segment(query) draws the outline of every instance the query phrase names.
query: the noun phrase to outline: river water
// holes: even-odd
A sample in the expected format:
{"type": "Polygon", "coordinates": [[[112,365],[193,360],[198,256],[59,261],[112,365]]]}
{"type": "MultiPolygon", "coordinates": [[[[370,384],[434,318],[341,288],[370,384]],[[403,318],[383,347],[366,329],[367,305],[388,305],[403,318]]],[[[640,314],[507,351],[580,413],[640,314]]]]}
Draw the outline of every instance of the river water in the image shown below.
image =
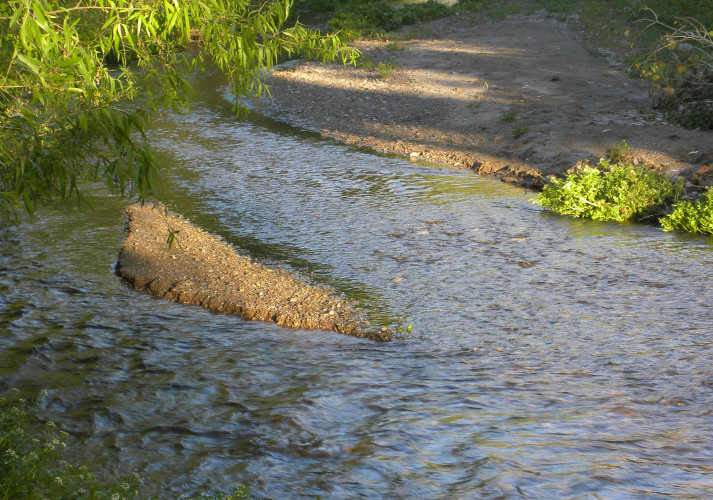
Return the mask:
{"type": "Polygon", "coordinates": [[[146,493],[169,499],[197,492],[230,491],[235,483],[246,483],[257,496],[282,498],[706,498],[713,492],[713,248],[709,239],[666,233],[649,226],[595,223],[556,216],[531,204],[532,193],[460,171],[413,163],[338,145],[258,117],[236,121],[220,90],[205,90],[191,115],[165,117],[149,131],[158,152],[173,167],[160,186],[160,197],[172,207],[262,261],[291,271],[357,301],[378,325],[412,325],[412,337],[381,344],[328,332],[293,331],[166,302],[129,290],[113,273],[123,233],[122,199],[97,189],[93,209],[74,214],[48,209],[18,228],[0,227],[0,390],[19,387],[25,395],[48,389],[40,414],[70,432],[70,457],[109,477],[138,471],[146,481],[146,493]]]}

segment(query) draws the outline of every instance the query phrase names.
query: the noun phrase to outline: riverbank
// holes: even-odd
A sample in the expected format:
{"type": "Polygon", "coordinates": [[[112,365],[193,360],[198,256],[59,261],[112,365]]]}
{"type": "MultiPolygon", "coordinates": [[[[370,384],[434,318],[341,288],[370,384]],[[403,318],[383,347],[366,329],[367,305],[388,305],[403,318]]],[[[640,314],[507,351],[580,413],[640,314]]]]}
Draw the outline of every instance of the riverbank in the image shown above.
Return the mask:
{"type": "Polygon", "coordinates": [[[263,113],[346,143],[427,161],[470,169],[477,173],[532,188],[542,188],[548,176],[562,174],[581,160],[596,160],[618,141],[626,140],[636,163],[646,163],[673,176],[684,176],[690,190],[713,184],[713,133],[672,126],[653,107],[646,82],[627,78],[625,67],[610,53],[587,50],[574,18],[566,22],[542,15],[512,16],[507,19],[478,24],[466,15],[449,17],[410,29],[418,37],[398,42],[360,40],[354,43],[373,68],[307,63],[276,69],[269,77],[272,101],[263,105],[263,113]]]}
{"type": "Polygon", "coordinates": [[[379,340],[390,340],[390,332],[373,330],[360,311],[346,302],[331,296],[323,290],[299,282],[285,272],[272,270],[251,261],[249,257],[237,254],[233,248],[217,237],[201,230],[179,215],[168,213],[164,207],[134,204],[125,209],[128,220],[128,235],[121,247],[117,265],[117,274],[136,289],[164,299],[186,304],[199,305],[213,311],[236,315],[248,320],[272,322],[287,328],[332,330],[340,333],[379,340]]]}

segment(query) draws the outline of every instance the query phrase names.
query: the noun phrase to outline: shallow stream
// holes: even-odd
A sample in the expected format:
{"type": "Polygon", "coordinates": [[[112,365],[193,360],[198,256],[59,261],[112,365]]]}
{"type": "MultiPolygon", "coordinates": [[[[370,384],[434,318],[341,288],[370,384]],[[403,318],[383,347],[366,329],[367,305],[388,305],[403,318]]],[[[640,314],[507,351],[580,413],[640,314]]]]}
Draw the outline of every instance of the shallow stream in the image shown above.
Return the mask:
{"type": "Polygon", "coordinates": [[[170,207],[266,263],[285,268],[319,285],[330,287],[363,306],[377,325],[412,325],[412,338],[382,344],[327,332],[292,331],[166,302],[129,290],[113,273],[123,233],[122,198],[97,193],[94,209],[74,215],[48,209],[18,229],[0,226],[0,392],[16,386],[28,395],[47,388],[41,414],[69,432],[71,458],[109,476],[138,471],[146,482],[146,493],[169,499],[197,492],[230,491],[235,483],[246,483],[257,496],[286,498],[706,498],[713,489],[713,247],[709,239],[662,233],[654,227],[583,222],[546,213],[531,203],[532,193],[465,172],[414,163],[338,145],[258,117],[236,121],[218,85],[205,90],[190,116],[166,116],[149,132],[157,150],[171,166],[159,194],[170,207]]]}

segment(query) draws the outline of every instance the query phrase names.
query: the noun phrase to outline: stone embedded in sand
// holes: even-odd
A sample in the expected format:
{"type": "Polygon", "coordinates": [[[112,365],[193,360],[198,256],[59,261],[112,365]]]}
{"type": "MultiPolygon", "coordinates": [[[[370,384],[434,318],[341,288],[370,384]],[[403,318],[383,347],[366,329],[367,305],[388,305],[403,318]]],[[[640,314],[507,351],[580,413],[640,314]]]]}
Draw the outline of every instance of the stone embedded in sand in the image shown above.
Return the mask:
{"type": "Polygon", "coordinates": [[[392,334],[372,329],[359,310],[315,287],[301,283],[285,272],[266,268],[237,253],[232,247],[217,237],[198,228],[181,216],[168,213],[164,207],[134,204],[125,208],[128,219],[128,235],[121,247],[116,270],[118,275],[135,288],[164,299],[182,303],[200,305],[213,311],[236,315],[248,320],[268,321],[288,328],[333,330],[340,333],[380,340],[390,340],[392,334]]]}

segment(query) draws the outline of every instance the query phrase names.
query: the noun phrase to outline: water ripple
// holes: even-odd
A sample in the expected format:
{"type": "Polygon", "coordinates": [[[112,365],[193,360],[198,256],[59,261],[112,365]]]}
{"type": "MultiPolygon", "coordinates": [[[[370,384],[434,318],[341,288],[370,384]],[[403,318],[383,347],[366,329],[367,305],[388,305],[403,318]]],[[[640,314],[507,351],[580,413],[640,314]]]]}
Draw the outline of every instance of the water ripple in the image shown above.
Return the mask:
{"type": "Polygon", "coordinates": [[[709,239],[661,233],[655,228],[574,220],[541,211],[529,203],[530,193],[463,172],[414,164],[402,159],[375,156],[261,122],[235,121],[220,99],[203,101],[191,115],[163,119],[150,133],[161,156],[174,167],[160,188],[161,197],[177,210],[259,259],[336,290],[366,308],[377,324],[413,325],[413,339],[376,344],[327,332],[289,331],[161,301],[127,289],[112,272],[122,235],[121,199],[105,196],[94,211],[71,216],[49,210],[17,229],[0,227],[0,391],[16,386],[29,394],[43,386],[50,390],[41,412],[71,432],[71,455],[109,475],[138,470],[148,482],[148,493],[171,498],[201,490],[228,490],[236,482],[246,482],[256,494],[276,498],[553,498],[704,497],[711,490],[713,381],[711,326],[713,259],[709,239]]]}

